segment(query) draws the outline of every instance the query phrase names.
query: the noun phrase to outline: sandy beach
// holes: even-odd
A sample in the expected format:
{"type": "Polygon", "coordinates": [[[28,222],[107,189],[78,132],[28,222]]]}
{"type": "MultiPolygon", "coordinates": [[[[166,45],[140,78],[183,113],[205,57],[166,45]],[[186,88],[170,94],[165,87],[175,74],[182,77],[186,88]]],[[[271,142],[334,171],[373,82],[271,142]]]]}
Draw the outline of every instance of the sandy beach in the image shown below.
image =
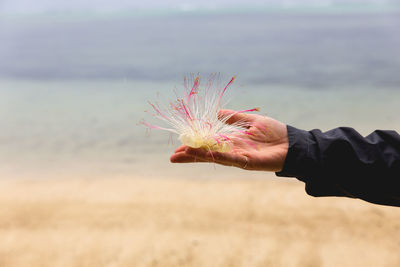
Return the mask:
{"type": "Polygon", "coordinates": [[[314,198],[306,195],[303,183],[293,179],[278,178],[272,173],[252,172],[208,164],[170,164],[170,155],[180,144],[178,138],[156,130],[149,132],[139,123],[143,120],[162,127],[168,127],[155,117],[148,102],[169,105],[183,96],[184,76],[199,73],[202,78],[199,90],[205,89],[206,79],[211,73],[221,73],[221,84],[225,85],[234,74],[238,77],[225,93],[223,107],[238,110],[260,108],[259,114],[269,116],[289,125],[305,130],[320,129],[324,131],[341,126],[352,127],[365,136],[377,129],[400,131],[400,34],[400,6],[392,1],[321,1],[307,0],[289,1],[227,0],[159,1],[92,1],[86,0],[50,1],[0,0],[0,267],[171,267],[396,267],[400,266],[400,208],[378,206],[355,199],[337,198],[314,198]],[[171,9],[165,8],[174,2],[183,4],[171,9]],[[262,8],[256,2],[271,3],[262,8]],[[149,8],[145,13],[136,4],[149,8]]]}
{"type": "Polygon", "coordinates": [[[399,266],[400,209],[369,204],[359,200],[339,198],[313,198],[304,194],[304,185],[294,180],[281,180],[271,176],[264,179],[170,179],[155,178],[79,179],[5,179],[0,181],[0,266],[207,266],[399,266]]]}

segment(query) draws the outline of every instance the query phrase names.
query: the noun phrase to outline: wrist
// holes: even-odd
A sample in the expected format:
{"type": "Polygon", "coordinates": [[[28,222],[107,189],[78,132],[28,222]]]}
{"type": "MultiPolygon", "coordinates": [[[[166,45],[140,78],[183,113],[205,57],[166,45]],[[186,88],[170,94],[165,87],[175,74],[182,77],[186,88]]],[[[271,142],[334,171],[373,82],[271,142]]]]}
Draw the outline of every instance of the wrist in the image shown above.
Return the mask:
{"type": "Polygon", "coordinates": [[[313,138],[311,134],[307,131],[303,130],[287,125],[288,137],[288,146],[287,153],[284,160],[283,165],[280,171],[276,172],[276,175],[282,177],[296,177],[298,178],[306,176],[307,172],[311,169],[312,162],[310,160],[308,155],[309,145],[313,142],[313,138]]]}

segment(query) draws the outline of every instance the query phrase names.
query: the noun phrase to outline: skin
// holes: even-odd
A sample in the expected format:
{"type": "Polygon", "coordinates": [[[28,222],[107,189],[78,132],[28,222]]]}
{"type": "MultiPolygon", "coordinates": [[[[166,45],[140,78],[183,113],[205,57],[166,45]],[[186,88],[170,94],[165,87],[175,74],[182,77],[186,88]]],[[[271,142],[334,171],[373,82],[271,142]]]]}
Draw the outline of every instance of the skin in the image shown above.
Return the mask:
{"type": "MultiPolygon", "coordinates": [[[[181,146],[175,150],[170,159],[171,163],[211,162],[229,166],[233,166],[244,169],[249,170],[272,171],[277,172],[282,170],[287,153],[289,145],[287,129],[286,125],[278,121],[268,117],[255,114],[236,113],[227,122],[229,125],[237,121],[243,121],[248,122],[250,126],[247,131],[249,134],[242,134],[237,137],[233,137],[233,146],[231,151],[223,153],[219,152],[211,152],[201,148],[193,148],[186,146],[181,146]]],[[[219,117],[228,116],[236,112],[235,111],[226,109],[219,112],[219,117]]]]}

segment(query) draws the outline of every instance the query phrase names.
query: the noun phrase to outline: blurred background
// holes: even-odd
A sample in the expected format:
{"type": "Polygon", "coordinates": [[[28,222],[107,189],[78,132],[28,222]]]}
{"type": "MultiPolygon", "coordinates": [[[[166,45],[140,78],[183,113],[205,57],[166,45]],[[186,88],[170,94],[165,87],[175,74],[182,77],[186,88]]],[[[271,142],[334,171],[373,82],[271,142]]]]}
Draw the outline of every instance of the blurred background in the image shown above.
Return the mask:
{"type": "Polygon", "coordinates": [[[261,112],[291,125],[304,129],[319,128],[325,130],[340,126],[351,126],[365,134],[376,129],[399,129],[400,97],[400,2],[392,0],[345,1],[337,0],[263,0],[164,1],[86,0],[56,1],[1,0],[0,8],[0,172],[9,176],[30,176],[59,175],[77,171],[88,175],[113,174],[134,175],[140,173],[148,175],[162,169],[164,174],[170,171],[179,171],[186,167],[169,165],[169,155],[177,144],[168,145],[168,134],[156,132],[146,137],[144,128],[136,124],[143,118],[152,120],[144,112],[148,107],[147,100],[155,100],[157,92],[161,92],[166,98],[173,97],[173,88],[182,88],[183,76],[197,72],[205,79],[210,73],[221,72],[221,82],[227,82],[231,76],[238,75],[235,86],[231,89],[232,97],[229,108],[261,107],[261,112]],[[151,167],[155,161],[163,166],[157,170],[151,167]]]}
{"type": "Polygon", "coordinates": [[[400,130],[400,1],[393,0],[126,0],[0,0],[0,266],[230,266],[303,266],[400,266],[399,246],[400,210],[346,198],[313,198],[306,195],[303,183],[293,179],[276,178],[273,173],[251,172],[209,164],[171,164],[168,157],[179,144],[175,136],[171,145],[168,133],[153,131],[148,136],[144,127],[138,124],[142,119],[159,125],[145,110],[151,109],[146,101],[155,101],[160,94],[166,99],[174,99],[174,89],[182,90],[184,76],[200,73],[203,84],[211,73],[220,73],[221,84],[226,84],[233,75],[238,75],[229,91],[227,108],[240,109],[260,107],[260,112],[298,128],[327,130],[340,126],[350,126],[365,135],[377,129],[400,130]]]}

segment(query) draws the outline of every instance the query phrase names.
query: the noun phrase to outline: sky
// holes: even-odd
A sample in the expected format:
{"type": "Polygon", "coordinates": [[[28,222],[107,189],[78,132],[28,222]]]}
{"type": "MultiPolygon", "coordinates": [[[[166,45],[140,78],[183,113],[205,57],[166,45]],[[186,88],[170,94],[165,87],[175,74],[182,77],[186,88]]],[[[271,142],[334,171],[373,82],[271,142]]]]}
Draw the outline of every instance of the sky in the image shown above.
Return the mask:
{"type": "Polygon", "coordinates": [[[400,0],[151,0],[147,1],[129,0],[67,0],[11,0],[0,0],[0,14],[31,14],[58,11],[56,12],[86,11],[111,12],[127,9],[133,9],[137,8],[144,9],[164,8],[178,9],[185,11],[200,9],[217,9],[229,7],[252,6],[276,6],[285,8],[306,6],[311,7],[331,6],[340,5],[358,5],[363,6],[367,5],[382,6],[400,5],[400,0]]]}

